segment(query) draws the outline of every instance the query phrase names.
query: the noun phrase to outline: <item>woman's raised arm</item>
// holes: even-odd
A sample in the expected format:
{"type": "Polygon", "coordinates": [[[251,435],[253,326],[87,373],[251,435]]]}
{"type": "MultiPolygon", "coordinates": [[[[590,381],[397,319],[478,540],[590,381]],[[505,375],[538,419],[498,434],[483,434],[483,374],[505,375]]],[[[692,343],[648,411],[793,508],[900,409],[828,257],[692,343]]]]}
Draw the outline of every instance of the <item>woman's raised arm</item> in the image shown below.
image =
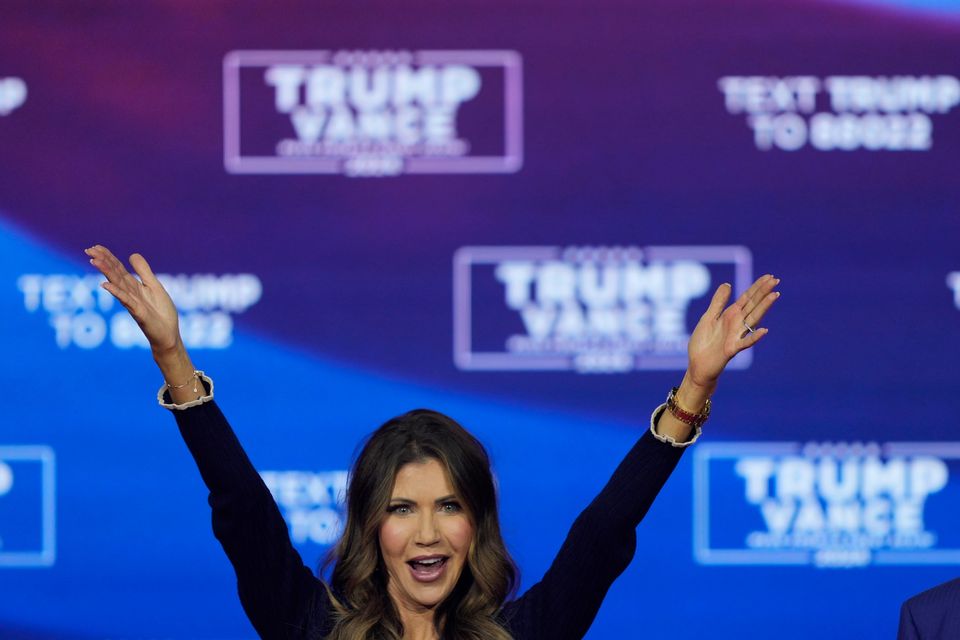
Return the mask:
{"type": "Polygon", "coordinates": [[[677,464],[686,446],[695,439],[694,427],[677,417],[673,412],[696,424],[717,384],[720,374],[733,356],[757,343],[768,331],[757,326],[779,295],[774,289],[780,280],[766,274],[758,280],[728,308],[731,285],[720,285],[707,310],[701,317],[689,341],[687,370],[673,398],[675,404],[670,411],[663,406],[654,411],[650,426],[619,465],[602,491],[577,518],[556,558],[542,579],[517,600],[504,606],[503,617],[516,636],[531,640],[579,640],[587,632],[610,586],[632,561],[636,546],[636,529],[677,464]]]}
{"type": "Polygon", "coordinates": [[[326,593],[292,546],[286,524],[266,486],[212,398],[212,392],[199,377],[181,339],[175,305],[142,256],[133,253],[130,262],[139,280],[105,247],[98,245],[86,250],[91,262],[108,280],[102,286],[118,299],[136,321],[148,339],[154,358],[166,382],[165,389],[176,409],[175,416],[182,435],[210,492],[208,500],[213,512],[213,529],[236,572],[240,599],[248,616],[262,638],[305,637],[313,617],[323,620],[330,605],[326,593]]]}

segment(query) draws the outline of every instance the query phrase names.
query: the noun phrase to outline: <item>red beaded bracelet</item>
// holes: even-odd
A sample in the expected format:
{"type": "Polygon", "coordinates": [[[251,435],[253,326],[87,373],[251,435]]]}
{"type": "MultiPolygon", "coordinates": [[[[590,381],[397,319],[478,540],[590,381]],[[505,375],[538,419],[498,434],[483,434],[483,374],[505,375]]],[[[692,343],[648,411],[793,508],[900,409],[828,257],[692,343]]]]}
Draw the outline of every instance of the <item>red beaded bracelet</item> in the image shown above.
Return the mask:
{"type": "Polygon", "coordinates": [[[668,410],[673,417],[695,429],[701,427],[707,420],[710,414],[712,405],[711,400],[708,398],[703,409],[700,413],[692,413],[681,408],[676,401],[676,394],[680,388],[674,386],[669,392],[666,403],[668,410]]]}

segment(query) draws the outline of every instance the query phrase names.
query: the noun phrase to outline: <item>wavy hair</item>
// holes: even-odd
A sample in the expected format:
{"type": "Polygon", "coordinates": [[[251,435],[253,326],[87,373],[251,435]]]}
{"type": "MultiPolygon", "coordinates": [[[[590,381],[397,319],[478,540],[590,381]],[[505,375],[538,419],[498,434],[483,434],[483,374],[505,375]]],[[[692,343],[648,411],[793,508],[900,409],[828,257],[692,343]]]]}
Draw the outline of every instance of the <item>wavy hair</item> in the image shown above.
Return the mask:
{"type": "Polygon", "coordinates": [[[457,495],[464,504],[474,529],[474,535],[461,576],[449,596],[437,606],[433,620],[438,636],[447,640],[513,640],[497,618],[502,605],[515,591],[518,578],[517,568],[507,551],[500,532],[496,493],[488,456],[482,444],[454,420],[436,411],[417,409],[387,421],[370,436],[352,468],[347,493],[347,521],[343,535],[324,563],[324,570],[334,565],[328,589],[334,609],[334,624],[326,640],[402,640],[403,628],[399,614],[387,590],[387,576],[379,544],[379,531],[386,515],[396,475],[405,464],[435,459],[443,465],[457,495]]]}

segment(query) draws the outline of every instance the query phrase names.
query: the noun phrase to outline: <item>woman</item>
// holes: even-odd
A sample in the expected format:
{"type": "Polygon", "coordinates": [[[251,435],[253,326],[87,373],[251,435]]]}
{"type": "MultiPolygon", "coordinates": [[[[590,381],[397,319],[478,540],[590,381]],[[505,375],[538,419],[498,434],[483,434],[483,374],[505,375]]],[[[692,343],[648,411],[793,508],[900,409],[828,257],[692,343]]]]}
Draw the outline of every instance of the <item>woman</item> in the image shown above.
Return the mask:
{"type": "Polygon", "coordinates": [[[768,330],[756,327],[778,296],[774,276],[762,276],[728,309],[731,287],[721,284],[690,338],[688,368],[681,384],[651,416],[651,425],[617,469],[608,484],[575,521],[559,554],[542,580],[517,599],[508,602],[517,576],[500,534],[490,463],[481,444],[449,417],[421,409],[390,420],[370,437],[352,470],[347,497],[348,514],[345,531],[332,556],[333,569],[329,585],[315,578],[290,543],[284,519],[213,400],[213,382],[193,366],[180,338],[176,308],[140,254],[129,257],[139,281],[106,248],[99,245],[86,250],[92,264],[108,278],[103,285],[129,311],[146,335],[165,382],[157,396],[162,406],[174,409],[178,425],[210,492],[214,532],[235,568],[241,602],[256,630],[263,638],[328,638],[334,640],[555,640],[583,638],[611,584],[630,562],[635,550],[635,529],[686,448],[696,440],[711,408],[709,399],[726,364],[737,353],[754,345],[768,330]]]}

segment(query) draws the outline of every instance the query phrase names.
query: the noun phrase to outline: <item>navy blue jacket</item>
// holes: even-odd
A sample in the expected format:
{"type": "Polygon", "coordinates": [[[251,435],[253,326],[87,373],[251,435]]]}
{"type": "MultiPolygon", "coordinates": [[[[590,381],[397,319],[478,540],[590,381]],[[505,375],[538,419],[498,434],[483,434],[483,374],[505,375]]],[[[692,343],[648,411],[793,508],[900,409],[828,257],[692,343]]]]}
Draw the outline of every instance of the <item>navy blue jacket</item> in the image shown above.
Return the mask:
{"type": "Polygon", "coordinates": [[[902,606],[898,636],[898,640],[954,640],[960,638],[960,577],[923,592],[907,600],[902,606]]]}
{"type": "MultiPolygon", "coordinates": [[[[332,626],[332,607],[325,587],[304,564],[290,541],[286,524],[266,485],[250,462],[216,403],[212,401],[174,412],[181,433],[208,488],[214,531],[236,572],[240,600],[252,624],[263,639],[312,639],[325,636],[332,626]]],[[[617,468],[609,482],[574,523],[558,555],[542,579],[519,598],[504,605],[500,616],[515,640],[580,640],[589,629],[611,584],[631,562],[636,548],[635,530],[685,450],[660,441],[647,430],[617,468]]]]}

